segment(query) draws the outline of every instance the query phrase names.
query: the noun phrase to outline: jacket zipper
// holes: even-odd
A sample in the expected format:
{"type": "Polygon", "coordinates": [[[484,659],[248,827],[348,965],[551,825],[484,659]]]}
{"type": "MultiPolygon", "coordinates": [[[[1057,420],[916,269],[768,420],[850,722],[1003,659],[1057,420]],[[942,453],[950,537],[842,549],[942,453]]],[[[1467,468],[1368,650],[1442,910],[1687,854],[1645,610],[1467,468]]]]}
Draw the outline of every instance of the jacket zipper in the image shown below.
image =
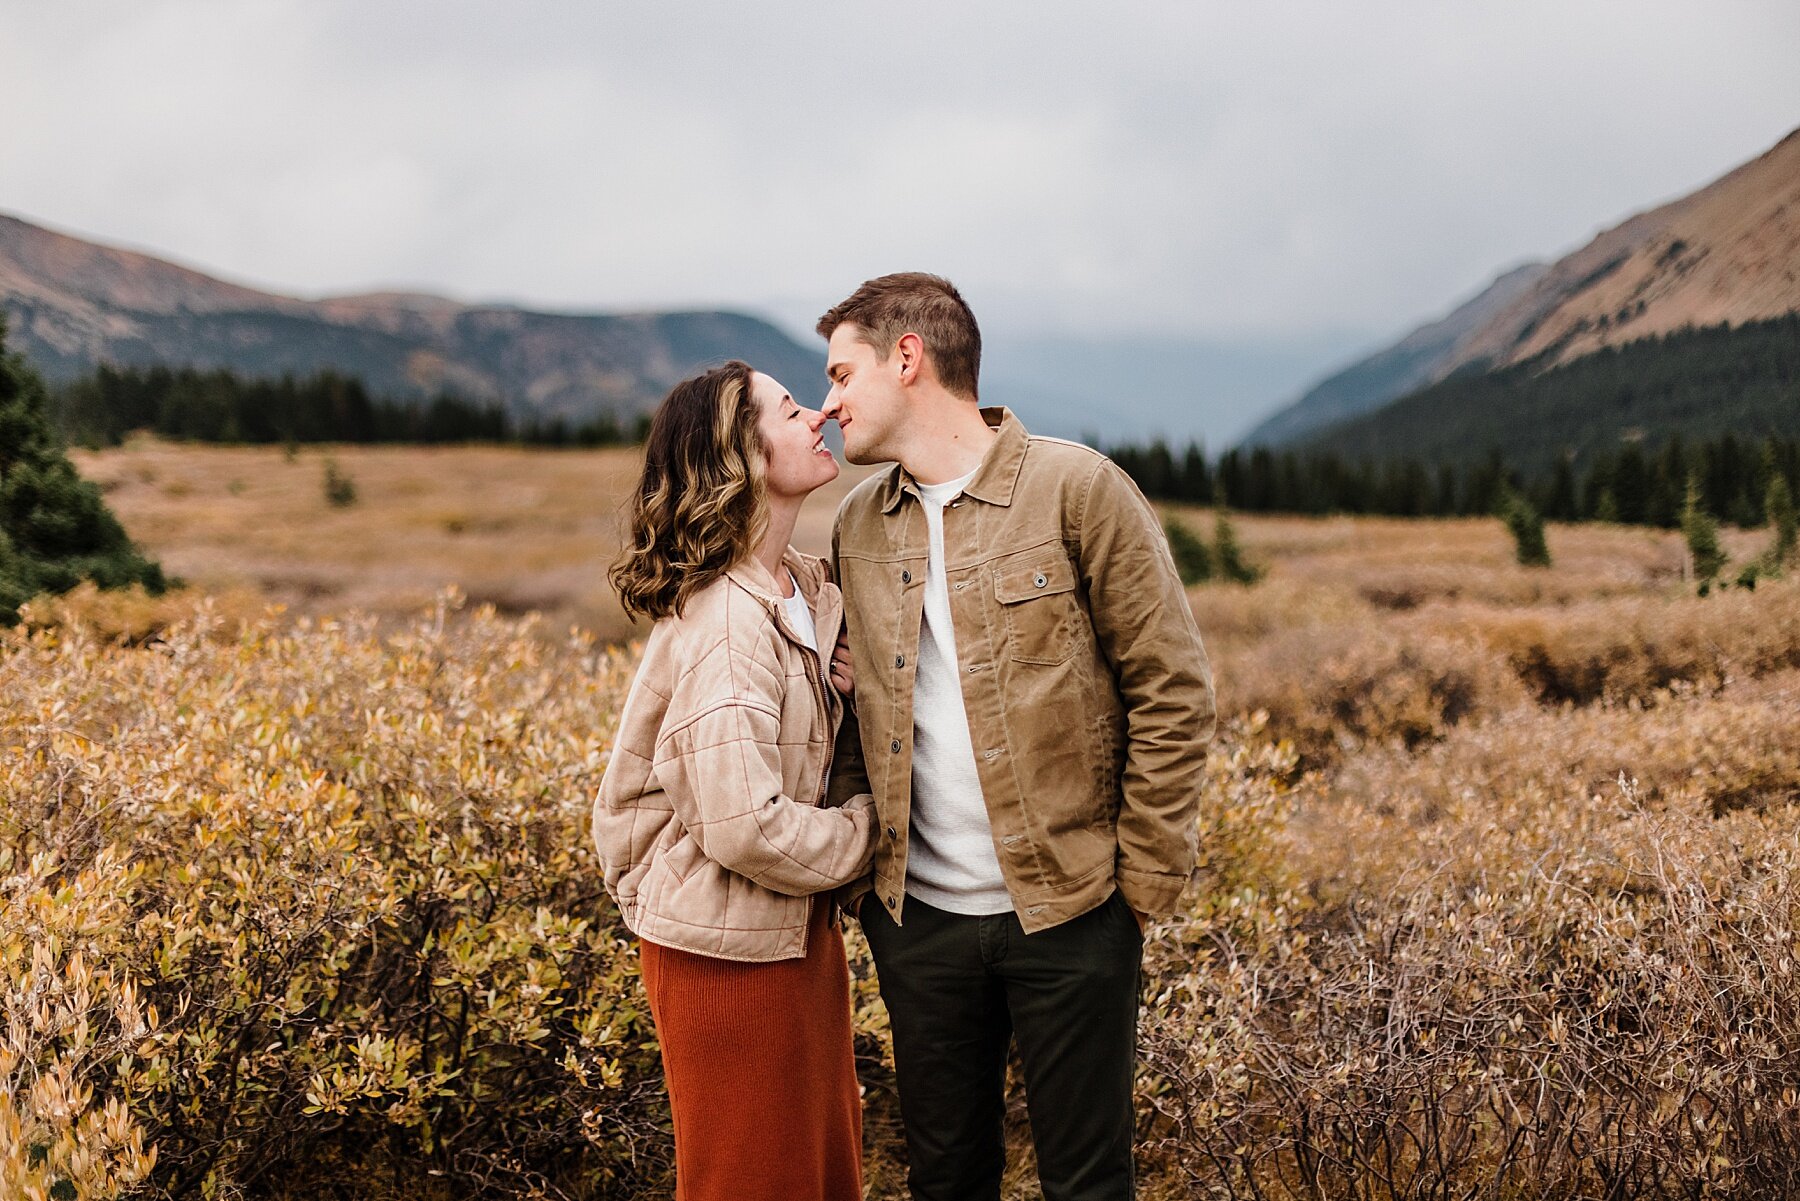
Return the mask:
{"type": "Polygon", "coordinates": [[[828,699],[823,692],[823,670],[822,658],[805,646],[800,646],[802,653],[812,655],[818,663],[818,673],[808,672],[819,703],[827,736],[825,761],[822,770],[814,807],[821,805],[827,797],[829,769],[835,752],[835,738],[832,734],[828,699]]]}
{"type": "MultiPolygon", "coordinates": [[[[823,657],[796,639],[791,638],[803,656],[811,656],[814,660],[817,671],[809,670],[808,676],[820,708],[826,733],[826,752],[814,803],[815,809],[825,801],[828,788],[829,770],[835,753],[835,738],[829,711],[829,703],[821,684],[824,674],[823,657]]],[[[802,958],[807,953],[811,923],[810,918],[802,929],[800,947],[802,958]]],[[[784,616],[777,614],[776,618],[778,629],[783,629],[785,637],[784,616]]],[[[832,918],[836,921],[835,909],[832,918]]]]}

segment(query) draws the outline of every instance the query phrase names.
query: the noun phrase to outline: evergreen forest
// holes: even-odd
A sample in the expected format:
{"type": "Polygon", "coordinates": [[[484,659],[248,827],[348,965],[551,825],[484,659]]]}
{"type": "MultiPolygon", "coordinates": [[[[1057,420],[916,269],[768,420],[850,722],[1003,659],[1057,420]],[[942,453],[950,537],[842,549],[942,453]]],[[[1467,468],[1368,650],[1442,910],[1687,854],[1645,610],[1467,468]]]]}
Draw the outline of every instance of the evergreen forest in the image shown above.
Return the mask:
{"type": "Polygon", "coordinates": [[[1690,479],[1707,511],[1737,525],[1760,526],[1771,480],[1800,481],[1800,314],[1764,322],[1690,330],[1598,352],[1551,369],[1529,363],[1494,373],[1457,375],[1293,448],[1235,448],[1213,460],[1197,442],[1175,449],[1161,441],[1108,447],[1108,453],[1154,498],[1259,512],[1456,516],[1492,514],[1511,491],[1526,497],[1546,519],[1565,521],[1598,520],[1672,527],[1679,523],[1690,479]]]}

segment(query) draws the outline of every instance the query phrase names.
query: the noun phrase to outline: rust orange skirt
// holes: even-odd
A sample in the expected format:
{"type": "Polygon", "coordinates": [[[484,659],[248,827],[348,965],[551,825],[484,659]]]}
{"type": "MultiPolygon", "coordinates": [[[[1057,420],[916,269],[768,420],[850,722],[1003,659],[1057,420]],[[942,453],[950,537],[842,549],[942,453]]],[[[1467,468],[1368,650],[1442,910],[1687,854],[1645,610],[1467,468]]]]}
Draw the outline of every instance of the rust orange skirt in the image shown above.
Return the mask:
{"type": "Polygon", "coordinates": [[[848,969],[841,934],[831,917],[831,901],[822,895],[814,900],[805,957],[766,963],[739,963],[641,942],[642,971],[660,1043],[674,1123],[678,1201],[861,1201],[861,1108],[853,1062],[848,969]]]}

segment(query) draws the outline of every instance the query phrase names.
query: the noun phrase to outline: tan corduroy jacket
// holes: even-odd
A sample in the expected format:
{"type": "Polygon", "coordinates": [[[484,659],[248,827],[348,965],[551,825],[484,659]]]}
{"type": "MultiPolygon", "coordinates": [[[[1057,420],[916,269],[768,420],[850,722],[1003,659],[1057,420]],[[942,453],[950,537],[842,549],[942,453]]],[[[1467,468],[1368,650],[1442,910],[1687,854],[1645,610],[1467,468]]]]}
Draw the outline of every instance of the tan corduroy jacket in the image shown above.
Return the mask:
{"type": "Polygon", "coordinates": [[[821,657],[803,644],[787,621],[776,582],[758,562],[746,561],[691,598],[680,615],[654,624],[620,717],[619,733],[594,808],[592,825],[607,887],[631,932],[658,944],[734,961],[767,961],[804,956],[812,895],[844,884],[867,872],[873,839],[872,798],[865,793],[822,808],[843,706],[824,669],[842,624],[842,600],[818,559],[789,550],[785,560],[813,609],[821,657]]]}
{"type": "MultiPolygon", "coordinates": [[[[1027,933],[1053,926],[1096,907],[1117,888],[1137,911],[1159,916],[1173,911],[1196,860],[1195,826],[1207,744],[1214,730],[1214,693],[1207,656],[1156,515],[1127,476],[1106,457],[1084,446],[1032,435],[1004,408],[986,408],[982,415],[997,432],[973,480],[944,513],[945,564],[964,702],[996,852],[1013,906],[1027,933]]],[[[881,904],[902,917],[911,801],[914,681],[928,558],[928,532],[916,482],[897,465],[862,482],[842,503],[834,531],[834,574],[843,589],[854,666],[862,764],[842,755],[839,788],[872,788],[882,830],[874,860],[874,887],[881,904]]]]}

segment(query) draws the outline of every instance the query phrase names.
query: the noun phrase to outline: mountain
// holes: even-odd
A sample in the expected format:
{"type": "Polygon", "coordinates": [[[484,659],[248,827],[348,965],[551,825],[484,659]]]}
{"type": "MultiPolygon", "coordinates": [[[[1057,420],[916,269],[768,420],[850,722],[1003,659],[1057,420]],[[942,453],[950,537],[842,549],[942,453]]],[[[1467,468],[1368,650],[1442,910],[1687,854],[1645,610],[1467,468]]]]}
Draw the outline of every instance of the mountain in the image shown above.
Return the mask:
{"type": "Polygon", "coordinates": [[[1534,361],[1489,372],[1462,372],[1297,443],[1291,450],[1335,455],[1347,461],[1410,459],[1420,463],[1474,465],[1494,451],[1527,479],[1544,479],[1562,459],[1579,471],[1628,444],[1649,455],[1676,438],[1691,446],[1730,435],[1753,445],[1768,437],[1800,439],[1800,312],[1768,320],[1684,329],[1598,350],[1544,370],[1534,361]]]}
{"type": "Polygon", "coordinates": [[[1482,292],[1437,321],[1422,326],[1392,346],[1366,358],[1316,384],[1297,401],[1264,420],[1242,439],[1245,446],[1292,444],[1329,427],[1377,409],[1389,401],[1431,383],[1445,374],[1444,365],[1456,360],[1460,346],[1541,279],[1550,268],[1547,264],[1529,263],[1502,274],[1482,292]]]}
{"type": "Polygon", "coordinates": [[[647,410],[678,380],[704,363],[745,358],[814,403],[823,396],[823,357],[753,315],[722,311],[609,314],[549,313],[502,305],[468,305],[438,296],[384,292],[309,301],[243,287],[145,254],[92,243],[0,213],[0,303],[9,324],[9,342],[51,379],[73,378],[103,361],[123,365],[170,364],[228,368],[247,376],[306,375],[329,367],[361,378],[376,395],[425,396],[448,390],[470,399],[503,401],[517,416],[565,416],[579,421],[606,411],[625,418],[647,410]]]}
{"type": "Polygon", "coordinates": [[[1455,373],[1498,369],[1530,361],[1541,370],[1603,349],[1687,328],[1749,323],[1800,310],[1800,132],[1797,128],[1769,151],[1690,195],[1632,217],[1552,265],[1521,268],[1500,277],[1488,290],[1444,319],[1410,334],[1399,343],[1326,380],[1253,431],[1246,444],[1289,445],[1455,373]]]}

